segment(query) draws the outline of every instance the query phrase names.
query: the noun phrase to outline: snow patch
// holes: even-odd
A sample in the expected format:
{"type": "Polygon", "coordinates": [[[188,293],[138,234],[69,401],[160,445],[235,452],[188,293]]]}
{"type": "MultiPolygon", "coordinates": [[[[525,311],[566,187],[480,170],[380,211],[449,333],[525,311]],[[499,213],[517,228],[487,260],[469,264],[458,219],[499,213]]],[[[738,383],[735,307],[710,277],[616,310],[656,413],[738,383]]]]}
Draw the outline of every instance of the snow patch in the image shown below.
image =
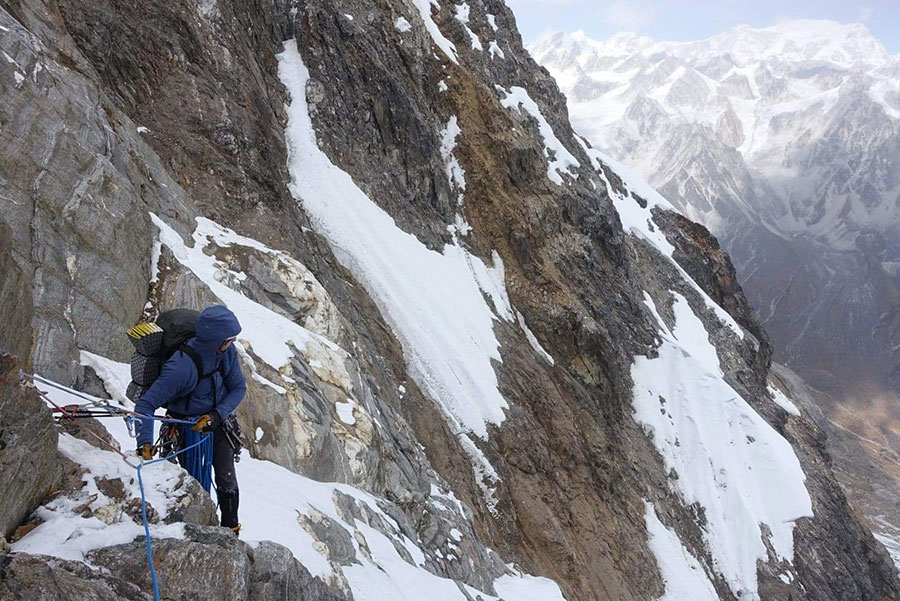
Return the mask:
{"type": "Polygon", "coordinates": [[[683,545],[675,532],[666,528],[659,519],[655,510],[651,503],[645,501],[645,521],[648,533],[648,544],[655,557],[665,588],[665,594],[656,601],[720,601],[712,583],[699,562],[683,545]]]}
{"type": "MultiPolygon", "coordinates": [[[[500,85],[495,87],[506,96],[501,101],[501,105],[507,108],[514,108],[518,111],[525,111],[536,120],[539,126],[539,131],[544,143],[544,156],[549,160],[547,175],[550,180],[559,185],[563,183],[561,173],[568,172],[574,167],[579,167],[580,163],[565,147],[555,135],[552,128],[541,112],[538,106],[530,97],[524,88],[516,86],[511,87],[509,91],[504,90],[500,85]]],[[[568,173],[572,175],[577,178],[577,174],[568,173]]]]}
{"type": "Polygon", "coordinates": [[[783,392],[773,386],[769,386],[768,389],[773,401],[780,407],[790,414],[799,417],[801,414],[797,407],[783,392]]]}
{"type": "Polygon", "coordinates": [[[494,587],[499,597],[507,601],[565,601],[559,586],[554,582],[546,578],[526,575],[515,570],[514,574],[502,576],[494,581],[494,587]]]}
{"type": "Polygon", "coordinates": [[[401,33],[405,33],[411,30],[412,26],[403,16],[399,16],[395,22],[395,29],[401,33]]]}
{"type": "Polygon", "coordinates": [[[453,63],[458,64],[458,62],[455,45],[442,34],[437,25],[432,18],[431,14],[432,6],[440,10],[440,4],[435,0],[411,0],[412,4],[417,8],[428,32],[435,43],[453,63]]]}
{"type": "Polygon", "coordinates": [[[292,176],[291,191],[310,216],[315,229],[328,240],[338,259],[368,291],[402,344],[409,371],[425,394],[437,403],[471,459],[488,506],[496,505],[493,487],[500,477],[469,436],[488,438],[488,424],[502,423],[508,404],[499,391],[493,364],[502,361],[493,327],[495,316],[483,295],[489,294],[499,314],[509,313],[504,287],[497,287],[496,267],[488,268],[483,261],[456,244],[445,245],[441,253],[429,249],[414,236],[398,228],[394,220],[359,189],[348,174],[336,167],[317,145],[304,94],[309,74],[297,50],[296,41],[290,40],[279,58],[279,75],[292,94],[286,137],[289,147],[289,168],[292,176]]]}
{"type": "Polygon", "coordinates": [[[349,383],[350,379],[343,365],[349,355],[329,339],[310,331],[253,301],[223,283],[223,274],[230,273],[214,256],[208,255],[203,250],[212,242],[221,248],[234,245],[252,248],[267,253],[277,252],[254,240],[244,237],[205,218],[197,218],[197,228],[193,234],[194,246],[188,247],[177,232],[156,215],[151,213],[151,219],[158,229],[160,242],[171,250],[176,259],[202,281],[222,303],[226,305],[239,316],[243,330],[238,338],[244,345],[249,344],[255,355],[277,371],[289,363],[294,354],[292,348],[297,348],[308,357],[316,357],[327,360],[330,368],[337,370],[342,380],[349,383]]]}
{"type": "Polygon", "coordinates": [[[469,20],[470,8],[467,3],[463,2],[462,4],[456,6],[455,16],[456,20],[460,22],[470,38],[472,48],[479,51],[483,51],[483,47],[478,37],[468,26],[469,20]]]}
{"type": "Polygon", "coordinates": [[[517,309],[516,314],[518,324],[525,334],[528,341],[537,354],[543,358],[548,363],[552,366],[556,363],[553,358],[541,345],[534,334],[528,327],[522,314],[517,309]]]}
{"type": "Polygon", "coordinates": [[[355,403],[347,401],[349,402],[339,402],[335,403],[335,409],[341,422],[348,425],[353,425],[356,423],[356,419],[353,413],[355,403]]]}
{"type": "Polygon", "coordinates": [[[449,181],[459,192],[457,200],[457,205],[463,205],[464,193],[466,188],[465,173],[454,153],[456,145],[456,140],[461,132],[457,118],[454,114],[448,121],[441,133],[441,151],[449,181]]]}
{"type": "Polygon", "coordinates": [[[498,56],[502,59],[505,59],[505,54],[496,41],[491,41],[489,44],[489,52],[492,59],[498,56]]]}
{"type": "Polygon", "coordinates": [[[407,361],[419,384],[441,407],[459,429],[487,437],[487,423],[500,424],[508,405],[499,392],[492,362],[500,362],[499,343],[493,333],[493,314],[483,298],[478,276],[489,271],[482,261],[457,245],[446,245],[441,253],[430,250],[414,236],[399,229],[393,219],[362,192],[347,173],[337,168],[318,147],[306,104],[304,91],[309,75],[293,40],[286,43],[284,52],[279,55],[279,74],[292,94],[287,131],[292,192],[310,216],[315,227],[330,243],[339,259],[367,289],[402,342],[407,361]]]}

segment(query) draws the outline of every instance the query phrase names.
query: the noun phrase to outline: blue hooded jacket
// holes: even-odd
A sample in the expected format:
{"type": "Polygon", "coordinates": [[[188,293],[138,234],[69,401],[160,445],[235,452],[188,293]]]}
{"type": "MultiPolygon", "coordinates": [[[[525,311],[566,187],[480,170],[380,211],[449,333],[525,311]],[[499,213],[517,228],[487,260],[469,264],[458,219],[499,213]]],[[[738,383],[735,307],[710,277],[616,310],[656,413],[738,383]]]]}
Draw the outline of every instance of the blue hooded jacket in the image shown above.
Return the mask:
{"type": "MultiPolygon", "coordinates": [[[[234,411],[243,398],[246,391],[246,383],[241,369],[237,351],[233,344],[222,354],[216,353],[226,339],[237,336],[241,328],[236,316],[225,306],[218,305],[204,309],[197,318],[195,336],[185,343],[196,350],[202,360],[204,373],[214,372],[211,377],[200,379],[194,361],[182,351],[178,351],[163,365],[160,375],[136,403],[135,410],[138,414],[151,415],[165,403],[171,412],[195,417],[215,410],[223,420],[234,411]]],[[[153,421],[137,419],[137,445],[152,444],[154,436],[153,421]]]]}

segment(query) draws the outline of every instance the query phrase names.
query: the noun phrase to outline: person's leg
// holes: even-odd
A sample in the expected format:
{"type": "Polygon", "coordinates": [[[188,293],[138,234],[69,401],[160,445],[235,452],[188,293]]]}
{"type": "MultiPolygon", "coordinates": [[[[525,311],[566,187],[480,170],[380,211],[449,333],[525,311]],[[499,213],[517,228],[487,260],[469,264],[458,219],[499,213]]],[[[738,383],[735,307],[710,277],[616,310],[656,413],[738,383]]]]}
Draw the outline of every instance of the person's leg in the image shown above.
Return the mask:
{"type": "Polygon", "coordinates": [[[221,525],[230,528],[238,527],[238,510],[239,498],[238,485],[235,470],[233,449],[222,427],[218,427],[214,433],[214,446],[213,465],[215,476],[216,489],[221,515],[221,525]]]}

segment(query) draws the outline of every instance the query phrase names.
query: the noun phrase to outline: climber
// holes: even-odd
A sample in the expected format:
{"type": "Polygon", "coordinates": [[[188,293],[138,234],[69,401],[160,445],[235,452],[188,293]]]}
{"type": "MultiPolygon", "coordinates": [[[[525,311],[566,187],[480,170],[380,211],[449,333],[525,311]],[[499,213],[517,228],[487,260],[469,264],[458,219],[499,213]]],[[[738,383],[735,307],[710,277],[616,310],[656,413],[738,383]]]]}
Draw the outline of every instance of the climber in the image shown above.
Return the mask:
{"type": "MultiPolygon", "coordinates": [[[[239,533],[238,510],[239,497],[233,448],[223,424],[245,396],[246,387],[237,352],[233,345],[241,327],[235,315],[227,307],[219,305],[206,308],[197,316],[195,336],[186,342],[188,349],[176,351],[163,366],[159,376],[137,401],[135,407],[136,414],[153,415],[158,408],[165,406],[170,416],[179,419],[191,419],[199,415],[191,430],[213,434],[213,466],[217,496],[221,514],[221,525],[239,533]],[[202,365],[204,373],[198,374],[198,365],[202,365]]],[[[152,444],[154,435],[153,420],[136,420],[137,454],[146,461],[151,460],[156,450],[152,444]]]]}

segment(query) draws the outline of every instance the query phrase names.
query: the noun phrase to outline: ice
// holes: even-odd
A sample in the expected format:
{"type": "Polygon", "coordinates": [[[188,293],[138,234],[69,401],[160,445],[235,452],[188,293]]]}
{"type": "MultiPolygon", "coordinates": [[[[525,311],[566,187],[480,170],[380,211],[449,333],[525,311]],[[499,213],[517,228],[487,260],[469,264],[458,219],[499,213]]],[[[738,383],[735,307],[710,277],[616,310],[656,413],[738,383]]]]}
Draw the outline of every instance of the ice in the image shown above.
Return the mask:
{"type": "Polygon", "coordinates": [[[637,356],[631,370],[635,419],[644,426],[663,459],[666,470],[675,472],[678,476],[671,484],[687,504],[699,503],[707,520],[703,535],[718,570],[739,599],[758,600],[756,571],[758,560],[766,561],[768,557],[760,524],[767,525],[771,533],[769,540],[778,558],[790,562],[793,558],[793,530],[796,519],[813,516],[810,497],[805,487],[805,477],[793,449],[725,380],[715,347],[710,343],[703,325],[682,295],[672,292],[675,325],[668,329],[648,294],[644,301],[658,322],[661,341],[656,358],[637,356]]]}
{"type": "Polygon", "coordinates": [[[539,131],[544,143],[544,154],[548,161],[548,168],[547,175],[550,180],[559,185],[563,182],[561,174],[568,171],[573,167],[580,166],[579,162],[565,147],[555,135],[552,128],[541,112],[538,106],[530,97],[524,88],[517,86],[511,87],[508,91],[497,85],[498,90],[506,96],[501,100],[502,107],[523,110],[536,120],[539,126],[539,131]]]}

